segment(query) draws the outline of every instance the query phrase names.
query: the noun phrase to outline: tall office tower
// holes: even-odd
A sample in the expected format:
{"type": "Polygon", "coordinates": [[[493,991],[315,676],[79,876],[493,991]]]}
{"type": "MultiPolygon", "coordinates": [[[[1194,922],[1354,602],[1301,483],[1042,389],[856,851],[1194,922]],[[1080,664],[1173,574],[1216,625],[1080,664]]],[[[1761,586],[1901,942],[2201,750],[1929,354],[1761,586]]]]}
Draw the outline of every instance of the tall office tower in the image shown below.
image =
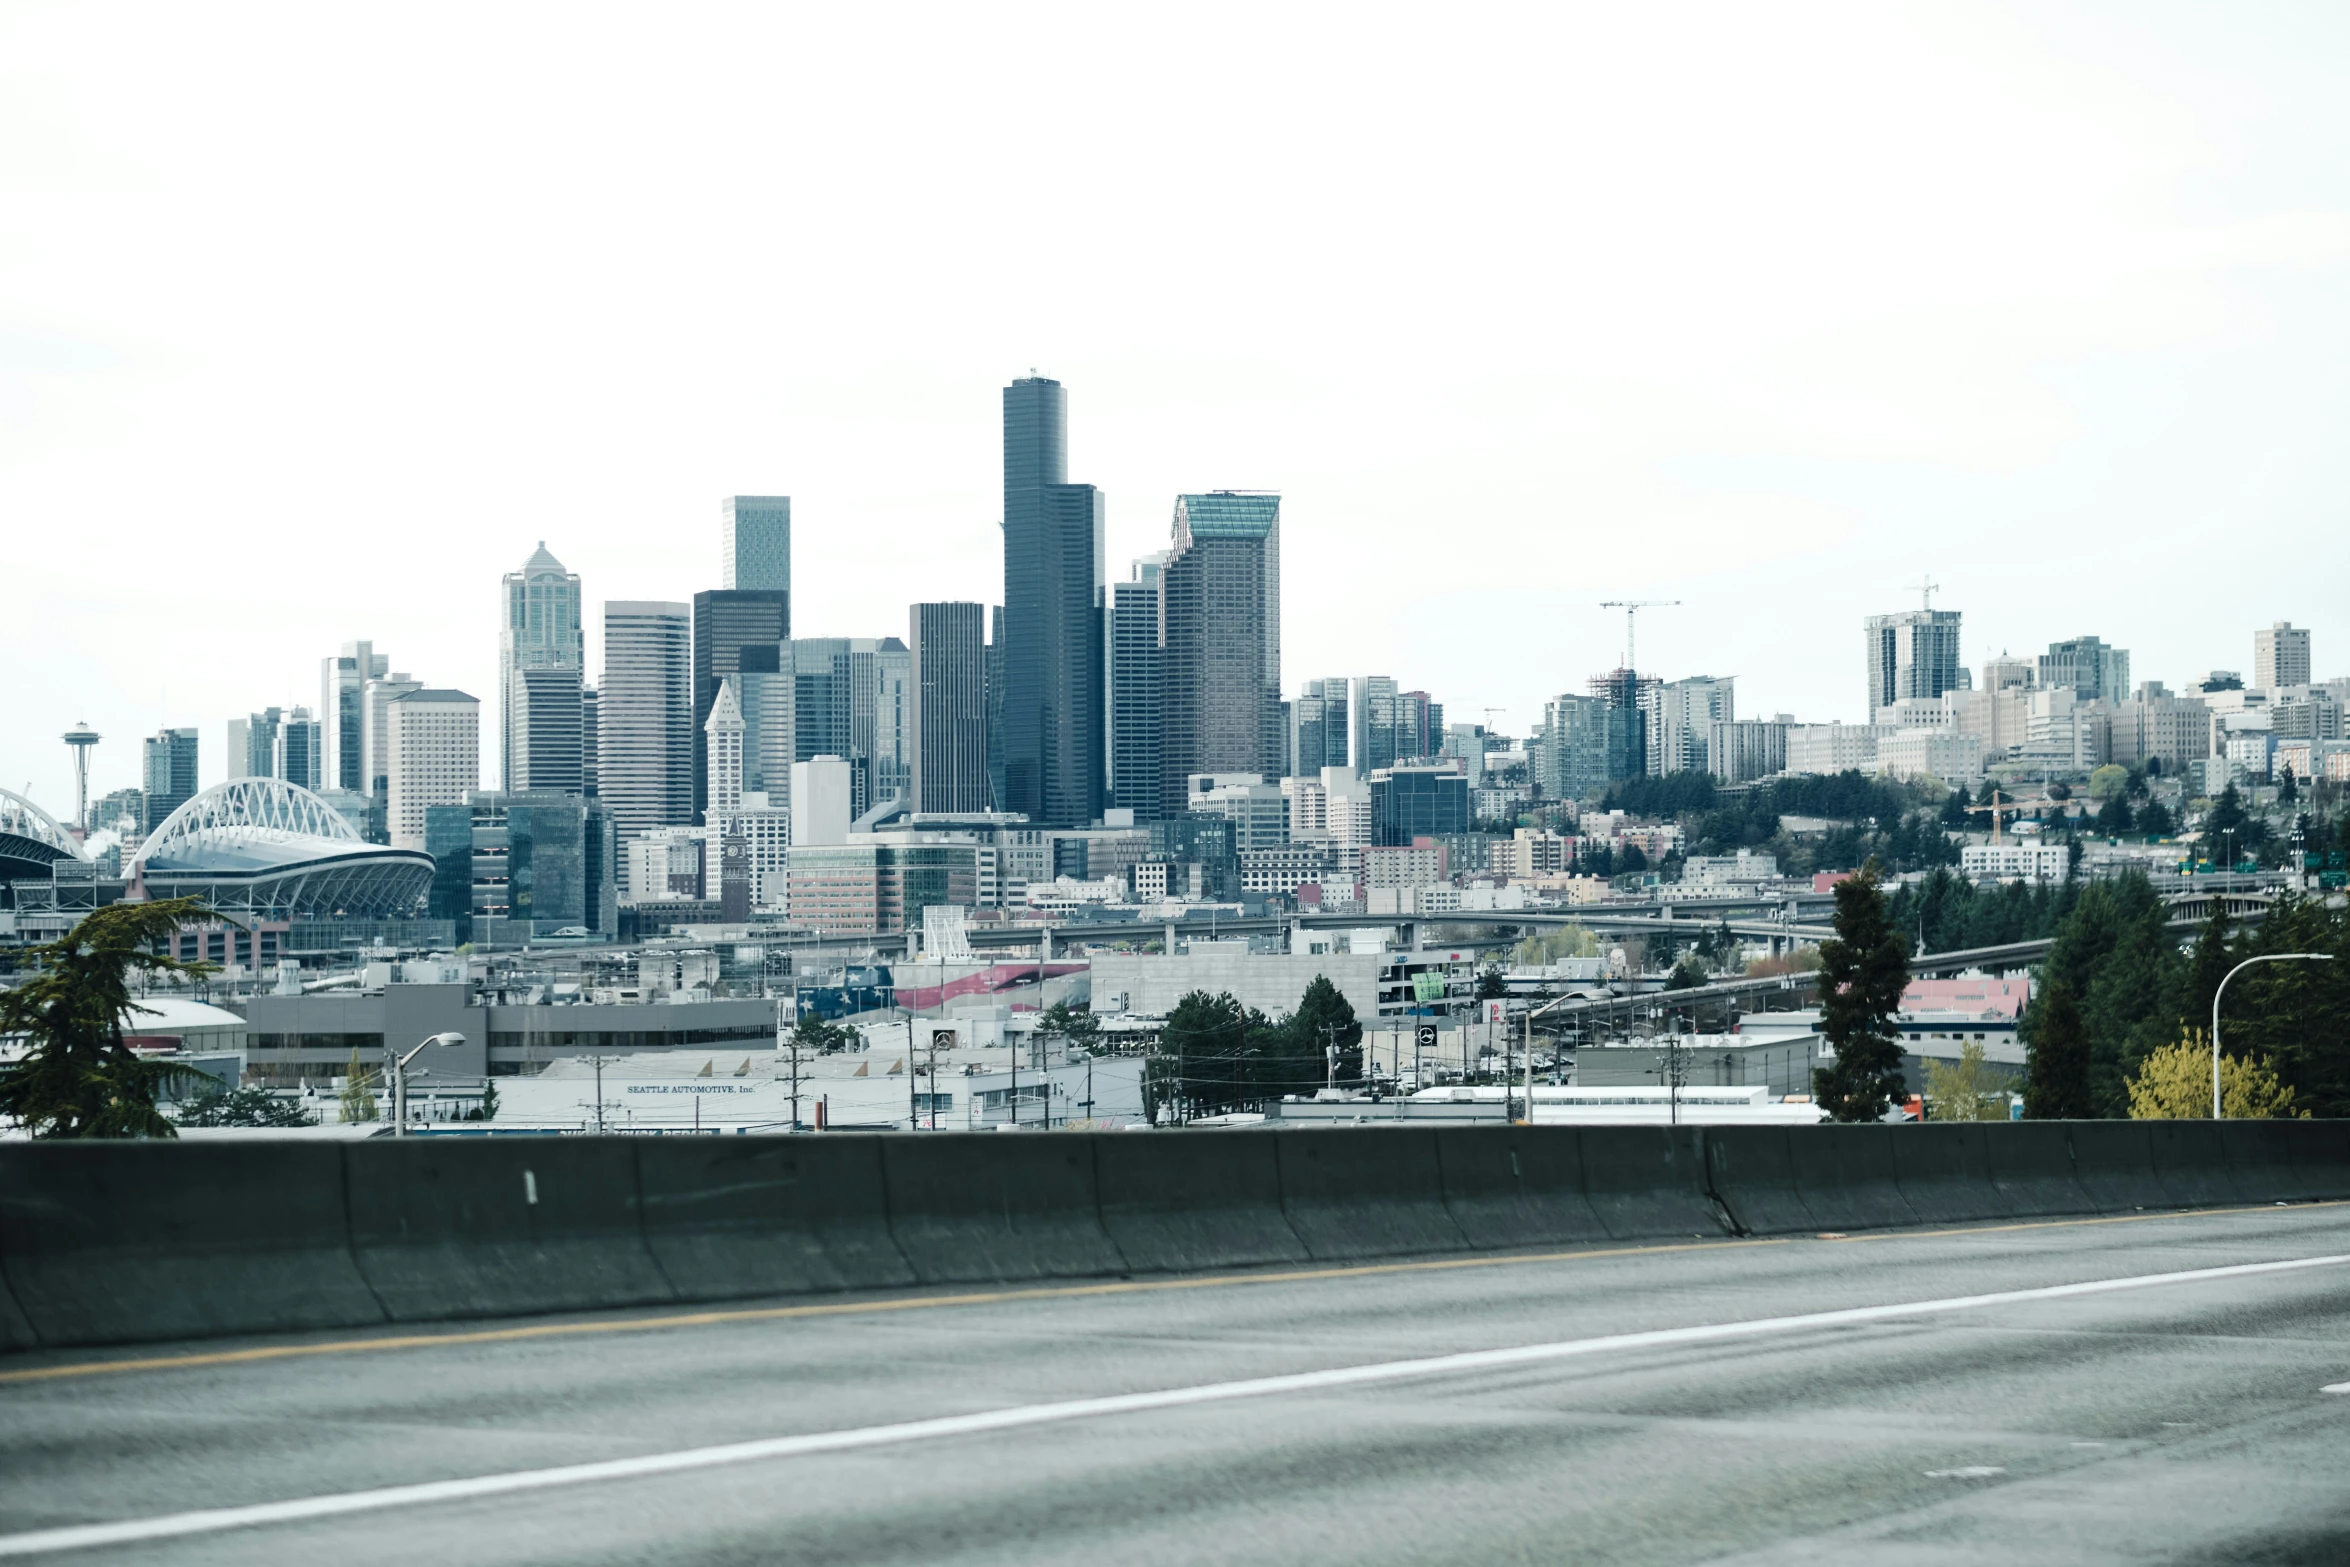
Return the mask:
{"type": "Polygon", "coordinates": [[[1865,628],[1868,692],[1867,713],[1872,720],[1876,711],[1908,698],[1938,698],[1947,691],[1967,688],[1968,682],[1960,653],[1961,611],[1923,609],[1868,617],[1865,628]]]}
{"type": "Polygon", "coordinates": [[[1348,767],[1350,721],[1349,682],[1344,676],[1307,681],[1291,710],[1291,759],[1294,776],[1317,779],[1324,767],[1348,767]]]}
{"type": "Polygon", "coordinates": [[[912,765],[911,709],[912,653],[906,643],[893,636],[880,638],[874,656],[875,687],[871,794],[874,804],[910,797],[912,765]]]}
{"type": "Polygon", "coordinates": [[[192,728],[164,729],[143,742],[142,782],[145,796],[145,809],[140,831],[151,834],[172,811],[192,797],[198,790],[198,731],[192,728]]]}
{"type": "Polygon", "coordinates": [[[283,717],[281,708],[270,707],[242,718],[227,720],[225,756],[226,776],[231,778],[276,776],[276,757],[279,727],[283,717]]]}
{"type": "Polygon", "coordinates": [[[499,780],[508,789],[525,765],[517,750],[522,741],[515,724],[516,672],[529,669],[562,668],[584,671],[584,635],[581,612],[580,578],[567,572],[542,542],[520,570],[503,578],[501,599],[499,780]]]}
{"type": "Polygon", "coordinates": [[[1162,704],[1164,713],[1162,813],[1172,815],[1188,809],[1192,774],[1252,775],[1269,783],[1280,775],[1283,738],[1280,728],[1280,500],[1276,494],[1225,491],[1178,496],[1163,584],[1162,704]]]}
{"type": "Polygon", "coordinates": [[[1365,676],[1355,682],[1353,692],[1354,765],[1359,776],[1367,778],[1373,770],[1392,766],[1410,752],[1398,750],[1400,691],[1396,681],[1386,676],[1365,676]]]}
{"type": "MultiPolygon", "coordinates": [[[[384,818],[388,809],[389,743],[389,703],[402,695],[425,688],[407,672],[393,672],[368,679],[361,694],[362,788],[371,796],[370,819],[384,818]]],[[[375,841],[388,842],[388,828],[375,841]]]]}
{"type": "Polygon", "coordinates": [[[745,729],[745,790],[768,795],[774,808],[787,806],[791,764],[797,759],[795,686],[791,643],[745,645],[738,653],[738,669],[732,679],[745,729]]]}
{"type": "Polygon", "coordinates": [[[2254,686],[2264,689],[2303,686],[2312,684],[2312,661],[2309,629],[2292,627],[2289,622],[2278,621],[2271,628],[2255,631],[2254,686]]]}
{"type": "Polygon", "coordinates": [[[1607,674],[1593,677],[1588,683],[1589,694],[1605,702],[1606,776],[1610,782],[1646,776],[1649,771],[1650,730],[1649,719],[1660,680],[1642,676],[1632,669],[1619,667],[1607,674]]]}
{"type": "Polygon", "coordinates": [[[663,601],[607,601],[604,612],[604,669],[599,685],[598,772],[600,795],[622,840],[662,827],[691,825],[693,816],[694,745],[690,605],[663,601]]]}
{"type": "Polygon", "coordinates": [[[2048,653],[2039,658],[2036,684],[2040,689],[2072,688],[2080,701],[2102,700],[2112,704],[2127,700],[2130,691],[2128,651],[2106,645],[2093,635],[2051,643],[2048,653]]]}
{"type": "Polygon", "coordinates": [[[1413,691],[1400,694],[1398,706],[1400,732],[1397,744],[1399,758],[1418,760],[1436,757],[1442,753],[1444,725],[1442,704],[1433,700],[1426,691],[1413,691]]]}
{"type": "Polygon", "coordinates": [[[1002,606],[990,607],[990,631],[985,655],[988,810],[1000,812],[1007,810],[1008,793],[1004,775],[1003,731],[1004,655],[1005,632],[1002,606]]]}
{"type": "Polygon", "coordinates": [[[867,638],[798,638],[788,644],[793,662],[792,716],[794,729],[793,760],[802,763],[820,755],[839,758],[849,771],[853,815],[861,815],[875,803],[874,768],[878,748],[880,673],[883,639],[867,638]]]}
{"type": "Polygon", "coordinates": [[[505,781],[505,792],[533,791],[584,792],[586,763],[585,702],[581,668],[566,667],[516,669],[513,674],[508,712],[514,738],[512,771],[505,781]]]}
{"type": "Polygon", "coordinates": [[[1034,376],[1014,381],[1003,391],[1005,616],[1003,734],[1005,806],[1041,826],[1084,826],[1098,818],[1104,786],[1104,625],[1106,610],[1106,520],[1102,493],[1091,485],[1066,483],[1066,396],[1060,382],[1034,376]]]}
{"type": "Polygon", "coordinates": [[[375,653],[370,640],[344,643],[339,654],[322,659],[322,685],[318,718],[322,726],[322,776],[326,786],[365,792],[370,788],[365,769],[366,731],[364,716],[364,691],[369,682],[386,676],[389,656],[375,653]]]}
{"type": "Polygon", "coordinates": [[[274,776],[314,792],[324,787],[323,726],[305,707],[296,706],[277,727],[272,768],[274,776]]]}
{"type": "Polygon", "coordinates": [[[599,695],[594,685],[583,685],[581,692],[581,792],[592,800],[600,794],[597,768],[599,717],[599,695]]]}
{"type": "MultiPolygon", "coordinates": [[[[789,635],[788,592],[781,589],[725,589],[695,594],[692,609],[693,726],[692,795],[693,822],[703,821],[707,798],[706,751],[702,729],[723,679],[742,670],[745,649],[771,649],[789,635]]],[[[753,667],[765,662],[765,653],[753,654],[753,667]]]]}
{"type": "Polygon", "coordinates": [[[913,810],[924,813],[976,813],[988,810],[986,769],[985,608],[975,602],[914,603],[910,610],[909,639],[912,670],[909,695],[910,787],[913,810]]]}
{"type": "Polygon", "coordinates": [[[1162,815],[1165,778],[1163,769],[1162,594],[1166,556],[1164,552],[1135,559],[1130,578],[1115,585],[1112,593],[1109,668],[1109,804],[1132,811],[1136,822],[1154,821],[1162,815]]]}
{"type": "Polygon", "coordinates": [[[735,679],[723,679],[703,726],[708,791],[707,810],[712,820],[741,811],[744,791],[744,719],[735,691],[735,679]]]}
{"type": "Polygon", "coordinates": [[[2003,653],[1997,657],[1987,659],[1983,667],[1983,690],[1990,693],[2031,689],[2036,678],[2036,665],[2033,659],[2026,657],[2012,657],[2003,653]]]}
{"type": "Polygon", "coordinates": [[[1539,788],[1551,799],[1577,801],[1604,791],[1610,780],[1610,734],[1622,726],[1611,722],[1611,708],[1604,697],[1563,694],[1546,704],[1542,733],[1532,742],[1532,765],[1539,788]]]}
{"type": "Polygon", "coordinates": [[[1647,769],[1651,776],[1681,772],[1716,772],[1709,751],[1714,725],[1735,721],[1734,677],[1689,677],[1652,686],[1644,693],[1647,703],[1647,769]]]}
{"type": "MultiPolygon", "coordinates": [[[[731,496],[722,501],[721,589],[789,593],[791,585],[791,504],[789,496],[731,496]]],[[[784,635],[788,635],[788,611],[784,635]]]]}
{"type": "Polygon", "coordinates": [[[394,698],[387,705],[388,832],[392,847],[427,850],[428,811],[433,807],[460,804],[479,784],[481,750],[479,701],[468,694],[454,689],[419,688],[394,698]]]}

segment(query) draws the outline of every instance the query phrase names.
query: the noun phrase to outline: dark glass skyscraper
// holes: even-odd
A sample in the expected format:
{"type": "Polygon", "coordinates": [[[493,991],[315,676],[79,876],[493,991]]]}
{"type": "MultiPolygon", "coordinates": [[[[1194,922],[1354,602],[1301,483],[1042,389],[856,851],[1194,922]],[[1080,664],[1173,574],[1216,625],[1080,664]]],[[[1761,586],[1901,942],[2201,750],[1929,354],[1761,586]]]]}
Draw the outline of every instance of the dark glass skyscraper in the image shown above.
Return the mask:
{"type": "Polygon", "coordinates": [[[987,810],[985,608],[975,602],[917,603],[910,609],[911,678],[909,727],[912,802],[916,811],[932,813],[972,813],[987,810]]]}
{"type": "MultiPolygon", "coordinates": [[[[696,822],[702,819],[708,800],[707,740],[703,730],[723,678],[742,671],[745,648],[771,649],[790,635],[788,591],[778,589],[735,589],[699,593],[694,596],[692,617],[693,703],[693,808],[696,822]]],[[[763,662],[774,655],[763,652],[754,656],[754,662],[763,662]]]]}
{"type": "Polygon", "coordinates": [[[1165,554],[1135,560],[1131,580],[1117,583],[1113,591],[1110,640],[1110,804],[1133,811],[1135,822],[1156,820],[1163,810],[1163,711],[1161,669],[1161,593],[1165,554]]]}
{"type": "Polygon", "coordinates": [[[1004,806],[1044,826],[1083,826],[1099,818],[1104,787],[1105,715],[1106,522],[1102,494],[1091,485],[1066,483],[1066,395],[1059,382],[1034,376],[1013,382],[1003,392],[1005,615],[1003,704],[1004,806]]]}
{"type": "Polygon", "coordinates": [[[1161,809],[1171,815],[1187,809],[1188,778],[1195,773],[1246,774],[1269,780],[1280,777],[1285,746],[1280,707],[1280,501],[1277,495],[1224,491],[1178,497],[1173,522],[1173,545],[1164,568],[1162,666],[1164,724],[1161,809]]]}

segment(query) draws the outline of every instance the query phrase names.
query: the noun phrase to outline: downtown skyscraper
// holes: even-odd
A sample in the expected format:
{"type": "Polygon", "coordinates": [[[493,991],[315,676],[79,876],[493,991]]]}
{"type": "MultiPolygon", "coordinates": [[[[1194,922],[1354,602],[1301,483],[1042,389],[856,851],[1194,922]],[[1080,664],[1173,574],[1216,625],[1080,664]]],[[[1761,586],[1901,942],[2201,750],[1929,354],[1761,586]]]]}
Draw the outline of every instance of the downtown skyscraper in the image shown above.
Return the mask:
{"type": "Polygon", "coordinates": [[[507,574],[502,582],[500,656],[500,786],[512,789],[520,779],[554,775],[568,776],[568,788],[579,788],[582,750],[580,688],[584,680],[584,631],[582,626],[580,578],[563,567],[542,542],[518,572],[507,574]],[[549,746],[560,759],[534,766],[528,749],[549,746]],[[521,677],[532,671],[561,673],[542,674],[526,683],[521,677]]]}
{"type": "Polygon", "coordinates": [[[1177,497],[1162,587],[1163,814],[1179,817],[1186,809],[1190,776],[1197,774],[1245,774],[1269,781],[1281,777],[1287,741],[1280,700],[1280,497],[1262,492],[1218,491],[1177,497]]]}
{"type": "Polygon", "coordinates": [[[1084,826],[1100,817],[1105,778],[1106,520],[1102,493],[1092,485],[1068,483],[1066,390],[1055,380],[1032,376],[1015,381],[1003,391],[1004,481],[1003,541],[1005,566],[1002,737],[1005,809],[1022,813],[1039,826],[1084,826]]]}

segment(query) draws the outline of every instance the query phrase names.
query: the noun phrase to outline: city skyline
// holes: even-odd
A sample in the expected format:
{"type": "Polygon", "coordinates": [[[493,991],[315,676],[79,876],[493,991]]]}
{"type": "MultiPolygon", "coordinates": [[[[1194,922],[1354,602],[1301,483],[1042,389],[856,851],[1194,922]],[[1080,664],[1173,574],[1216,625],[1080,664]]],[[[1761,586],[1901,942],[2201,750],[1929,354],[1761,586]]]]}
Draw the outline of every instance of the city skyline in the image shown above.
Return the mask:
{"type": "Polygon", "coordinates": [[[48,608],[0,626],[0,667],[43,672],[12,691],[0,778],[70,812],[71,762],[51,736],[90,722],[95,792],[132,781],[128,737],[195,725],[214,781],[227,717],[319,702],[316,658],[365,636],[417,678],[477,693],[494,734],[500,682],[470,604],[544,536],[590,598],[685,601],[714,587],[711,515],[727,495],[791,496],[795,626],[834,637],[898,632],[909,602],[996,601],[1000,387],[1030,367],[1077,390],[1069,472],[1102,488],[1113,564],[1162,548],[1172,497],[1222,485],[1283,495],[1285,669],[1386,671],[1522,733],[1547,701],[1615,662],[1621,630],[1601,599],[1683,599],[1639,627],[1646,667],[1739,676],[1742,710],[1858,719],[1853,630],[1929,572],[1966,619],[1965,663],[2091,633],[2130,650],[2140,679],[2251,664],[2242,629],[2284,619],[2349,648],[2339,534],[2350,465],[2332,435],[2350,409],[2350,121],[2337,104],[2350,17],[2145,15],[2093,7],[2060,13],[1721,15],[1699,36],[1640,11],[1525,17],[1515,48],[1365,30],[1338,49],[1296,18],[1269,21],[1239,74],[1203,34],[1091,71],[1076,33],[1035,18],[946,18],[906,39],[872,16],[742,18],[729,46],[577,29],[580,69],[648,89],[624,143],[501,31],[459,59],[320,17],[315,42],[365,62],[326,92],[277,28],[161,12],[125,31],[68,8],[10,12],[0,38],[26,83],[5,161],[14,248],[0,279],[0,517],[48,608]],[[1038,265],[1031,216],[976,197],[1001,170],[984,144],[1025,137],[1060,150],[1053,201],[1114,269],[1038,265]],[[774,101],[758,65],[776,57],[867,61],[774,101]],[[1247,254],[1164,239],[1202,209],[1246,225],[1247,254]],[[1174,117],[1149,110],[1206,80],[1263,112],[1174,117]],[[449,113],[393,134],[420,91],[449,113]],[[737,213],[727,246],[697,243],[718,209],[737,213]],[[193,605],[205,605],[202,655],[183,656],[193,605]],[[455,213],[487,215],[463,245],[448,242],[455,213]]]}

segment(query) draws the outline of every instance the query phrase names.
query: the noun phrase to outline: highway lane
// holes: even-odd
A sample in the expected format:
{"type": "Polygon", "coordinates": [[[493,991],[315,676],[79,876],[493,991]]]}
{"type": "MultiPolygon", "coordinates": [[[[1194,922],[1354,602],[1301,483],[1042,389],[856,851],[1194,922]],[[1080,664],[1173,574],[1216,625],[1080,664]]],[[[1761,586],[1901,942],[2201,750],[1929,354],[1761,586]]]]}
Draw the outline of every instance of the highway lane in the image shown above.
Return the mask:
{"type": "MultiPolygon", "coordinates": [[[[2334,1265],[1845,1322],[1077,1418],[168,1538],[34,1558],[78,1562],[1366,1562],[2350,1561],[2350,1396],[2320,1389],[2350,1382],[2350,1266],[2334,1265]]],[[[355,1351],[331,1334],[249,1347],[323,1349],[294,1359],[224,1360],[233,1343],[18,1358],[0,1374],[189,1354],[182,1366],[0,1382],[0,1549],[27,1531],[696,1451],[720,1445],[1436,1356],[2096,1281],[2350,1254],[2350,1206],[2323,1206],[2101,1222],[1658,1248],[1069,1288],[832,1303],[821,1314],[673,1313],[454,1328],[420,1347],[355,1351]]]]}

